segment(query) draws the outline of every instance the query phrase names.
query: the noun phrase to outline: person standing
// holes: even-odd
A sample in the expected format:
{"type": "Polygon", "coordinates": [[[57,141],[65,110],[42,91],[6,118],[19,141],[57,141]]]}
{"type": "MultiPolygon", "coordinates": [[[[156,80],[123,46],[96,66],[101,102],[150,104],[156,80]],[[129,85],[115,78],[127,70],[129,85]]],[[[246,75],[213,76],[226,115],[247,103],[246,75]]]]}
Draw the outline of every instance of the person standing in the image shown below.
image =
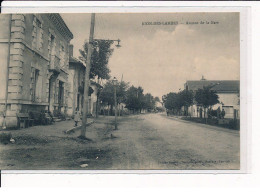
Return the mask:
{"type": "Polygon", "coordinates": [[[79,117],[81,117],[80,110],[79,112],[78,107],[75,112],[74,118],[75,126],[74,124],[75,128],[78,124],[78,121],[79,123],[81,118],[79,117]]]}
{"type": "Polygon", "coordinates": [[[225,111],[226,110],[222,109],[221,114],[222,119],[224,119],[225,115],[225,111]]]}

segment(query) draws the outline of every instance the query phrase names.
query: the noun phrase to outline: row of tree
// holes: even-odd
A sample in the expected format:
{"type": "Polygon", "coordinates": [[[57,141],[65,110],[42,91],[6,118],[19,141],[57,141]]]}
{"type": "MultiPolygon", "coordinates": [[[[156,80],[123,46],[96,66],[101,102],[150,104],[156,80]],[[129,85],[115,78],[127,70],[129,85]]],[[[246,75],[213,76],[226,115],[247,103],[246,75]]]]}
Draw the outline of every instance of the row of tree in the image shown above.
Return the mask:
{"type": "MultiPolygon", "coordinates": [[[[214,90],[211,90],[211,87],[204,87],[201,89],[199,89],[195,92],[187,90],[184,90],[177,93],[172,92],[167,94],[162,97],[163,102],[166,109],[171,111],[175,114],[179,114],[183,106],[184,108],[184,115],[188,115],[188,107],[194,104],[195,104],[205,109],[206,109],[218,103],[219,103],[218,96],[214,90]]],[[[205,110],[204,113],[206,112],[205,110]]]]}
{"type": "Polygon", "coordinates": [[[157,97],[153,97],[150,93],[144,94],[143,89],[141,86],[137,87],[133,86],[133,85],[129,87],[129,83],[122,81],[114,85],[111,80],[108,80],[104,86],[101,92],[99,98],[103,105],[111,106],[110,107],[111,112],[112,112],[114,105],[114,90],[116,86],[117,103],[119,104],[124,103],[126,108],[134,112],[134,113],[139,112],[144,109],[150,112],[155,109],[156,102],[161,100],[157,97]]]}

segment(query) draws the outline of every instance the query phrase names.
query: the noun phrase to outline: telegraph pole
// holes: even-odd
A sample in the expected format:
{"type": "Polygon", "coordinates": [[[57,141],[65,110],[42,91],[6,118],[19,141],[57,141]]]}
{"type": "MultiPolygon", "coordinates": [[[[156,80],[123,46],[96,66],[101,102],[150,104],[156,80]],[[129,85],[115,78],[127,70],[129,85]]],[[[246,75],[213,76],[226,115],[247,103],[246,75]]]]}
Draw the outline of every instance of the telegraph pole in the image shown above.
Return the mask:
{"type": "Polygon", "coordinates": [[[119,129],[117,127],[117,95],[116,91],[117,93],[116,89],[117,85],[115,85],[114,88],[114,96],[115,110],[115,130],[119,129]]]}
{"type": "Polygon", "coordinates": [[[89,39],[88,50],[86,68],[85,77],[84,94],[83,114],[82,123],[81,133],[80,137],[86,137],[87,117],[87,113],[88,103],[89,97],[88,97],[90,82],[89,77],[91,65],[91,57],[93,49],[93,39],[94,33],[95,17],[95,13],[92,13],[91,16],[91,22],[89,39]]]}

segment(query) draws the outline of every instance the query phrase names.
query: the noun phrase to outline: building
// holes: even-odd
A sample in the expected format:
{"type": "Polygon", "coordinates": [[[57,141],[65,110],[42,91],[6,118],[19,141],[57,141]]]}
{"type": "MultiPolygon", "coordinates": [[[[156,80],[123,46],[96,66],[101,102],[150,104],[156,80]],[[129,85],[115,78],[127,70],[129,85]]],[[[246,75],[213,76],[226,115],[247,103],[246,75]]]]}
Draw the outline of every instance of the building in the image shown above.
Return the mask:
{"type": "MultiPolygon", "coordinates": [[[[224,109],[225,111],[225,118],[234,118],[234,113],[238,118],[239,116],[240,104],[240,81],[238,80],[207,80],[203,78],[201,80],[191,81],[187,81],[184,86],[185,89],[195,92],[199,89],[203,89],[203,87],[210,87],[213,91],[214,89],[219,97],[219,103],[212,107],[215,111],[219,106],[220,110],[224,109]]],[[[204,111],[205,110],[200,110],[198,106],[194,105],[190,107],[189,107],[188,111],[189,115],[196,117],[200,117],[200,111],[204,111]]],[[[204,113],[201,114],[204,115],[204,113]]]]}
{"type": "Polygon", "coordinates": [[[68,93],[69,88],[67,82],[68,78],[69,60],[69,45],[70,41],[73,37],[73,35],[59,14],[0,14],[0,24],[1,28],[0,33],[0,82],[0,126],[5,119],[6,125],[12,127],[17,125],[17,113],[23,112],[48,110],[52,112],[57,111],[66,114],[67,109],[68,93]]]}
{"type": "Polygon", "coordinates": [[[68,107],[68,114],[69,116],[73,116],[77,108],[80,111],[82,111],[83,105],[84,88],[85,70],[86,68],[83,63],[74,57],[73,56],[73,45],[70,45],[69,62],[69,74],[68,78],[70,86],[69,94],[68,107]]]}
{"type": "MultiPolygon", "coordinates": [[[[85,70],[86,68],[84,64],[73,56],[73,45],[70,45],[69,64],[69,76],[68,76],[70,87],[69,93],[68,108],[68,114],[69,116],[73,116],[75,112],[76,108],[77,109],[82,112],[83,111],[84,91],[85,70]]],[[[97,112],[97,98],[99,90],[102,86],[94,81],[90,79],[89,98],[88,104],[87,106],[88,108],[87,113],[92,116],[96,116],[97,112]]]]}

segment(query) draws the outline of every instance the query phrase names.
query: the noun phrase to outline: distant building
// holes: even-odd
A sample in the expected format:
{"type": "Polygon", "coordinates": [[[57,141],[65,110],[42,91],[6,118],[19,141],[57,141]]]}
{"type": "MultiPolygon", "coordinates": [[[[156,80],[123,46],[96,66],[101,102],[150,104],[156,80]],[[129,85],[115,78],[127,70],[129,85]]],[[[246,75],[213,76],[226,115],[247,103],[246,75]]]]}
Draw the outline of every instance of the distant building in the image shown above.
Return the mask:
{"type": "MultiPolygon", "coordinates": [[[[240,107],[239,102],[240,104],[240,81],[238,80],[207,80],[203,78],[204,79],[193,81],[187,81],[184,86],[185,89],[195,92],[199,89],[203,89],[203,87],[211,87],[211,90],[215,90],[217,94],[219,97],[219,101],[220,103],[213,106],[213,109],[217,109],[219,106],[222,111],[222,107],[225,111],[225,118],[232,118],[234,117],[234,113],[239,114],[240,107]]],[[[188,113],[192,116],[199,117],[199,107],[195,105],[194,105],[190,107],[189,108],[188,113]]]]}
{"type": "MultiPolygon", "coordinates": [[[[69,116],[73,116],[75,112],[76,108],[77,109],[82,112],[83,111],[84,91],[85,70],[86,68],[84,64],[73,56],[73,45],[70,45],[69,64],[69,78],[68,76],[70,87],[68,105],[68,114],[69,116]]],[[[90,94],[88,104],[88,108],[87,113],[90,115],[95,116],[97,113],[97,99],[98,91],[102,86],[92,80],[90,80],[90,90],[92,90],[88,93],[90,94]]]]}
{"type": "Polygon", "coordinates": [[[69,63],[69,45],[70,41],[73,37],[73,35],[59,14],[0,14],[0,24],[1,28],[0,33],[0,83],[0,125],[2,125],[4,118],[6,114],[6,122],[7,126],[17,126],[17,113],[23,112],[48,110],[52,112],[56,110],[62,113],[66,114],[67,109],[68,93],[69,88],[67,83],[69,63]]]}

